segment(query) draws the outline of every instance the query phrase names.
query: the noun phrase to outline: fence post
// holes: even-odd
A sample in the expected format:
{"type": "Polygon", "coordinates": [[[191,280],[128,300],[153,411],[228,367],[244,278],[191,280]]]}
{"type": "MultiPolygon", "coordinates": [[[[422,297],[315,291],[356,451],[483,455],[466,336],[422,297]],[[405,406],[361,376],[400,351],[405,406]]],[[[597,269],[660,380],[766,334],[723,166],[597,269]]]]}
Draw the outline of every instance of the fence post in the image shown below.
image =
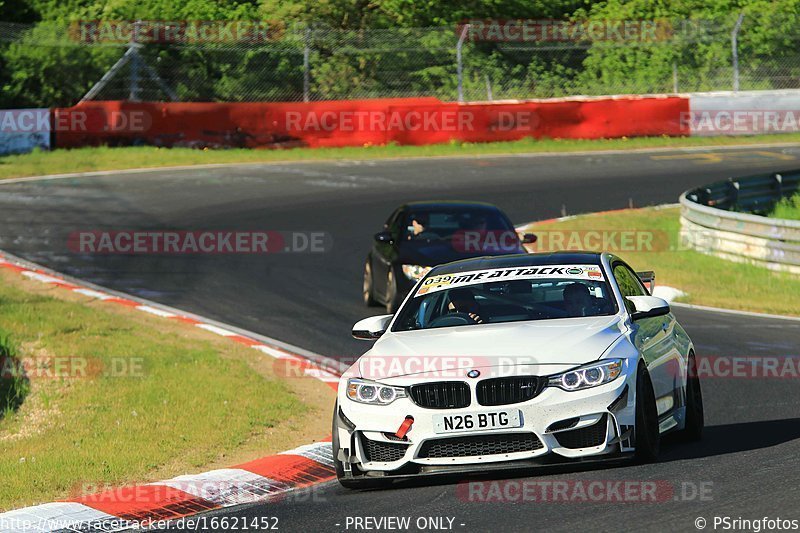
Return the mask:
{"type": "Polygon", "coordinates": [[[303,91],[303,102],[309,102],[310,96],[310,46],[311,28],[306,28],[304,48],[304,68],[303,91]]]}
{"type": "Polygon", "coordinates": [[[738,92],[740,87],[739,76],[738,47],[738,34],[740,30],[744,16],[744,13],[740,13],[736,23],[731,34],[732,58],[733,76],[733,91],[738,92]]]}
{"type": "Polygon", "coordinates": [[[463,28],[456,47],[457,61],[457,74],[458,96],[458,102],[464,102],[463,89],[463,76],[462,53],[463,42],[466,38],[470,25],[466,23],[463,28]]]}
{"type": "Polygon", "coordinates": [[[139,94],[140,88],[139,84],[141,65],[138,50],[141,46],[138,42],[138,33],[141,22],[137,20],[133,25],[133,30],[129,47],[132,51],[130,58],[129,96],[129,101],[139,101],[139,94]]]}
{"type": "Polygon", "coordinates": [[[677,94],[679,92],[678,75],[677,63],[673,62],[672,68],[673,78],[673,93],[677,94]]]}
{"type": "Polygon", "coordinates": [[[487,100],[489,101],[493,101],[493,93],[492,88],[491,81],[488,74],[485,76],[487,92],[487,100]]]}

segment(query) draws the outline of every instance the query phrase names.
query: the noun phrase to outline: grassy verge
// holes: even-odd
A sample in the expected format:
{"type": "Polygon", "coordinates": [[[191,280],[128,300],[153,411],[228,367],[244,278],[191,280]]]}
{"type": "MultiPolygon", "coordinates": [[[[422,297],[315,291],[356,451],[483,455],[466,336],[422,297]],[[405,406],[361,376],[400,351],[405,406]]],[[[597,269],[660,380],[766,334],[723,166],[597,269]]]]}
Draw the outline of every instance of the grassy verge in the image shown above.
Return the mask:
{"type": "Polygon", "coordinates": [[[722,137],[651,137],[591,140],[527,139],[511,142],[481,143],[457,143],[422,146],[398,146],[394,145],[334,148],[267,150],[236,149],[224,150],[199,150],[183,148],[163,149],[151,147],[135,147],[115,148],[101,147],[70,150],[38,151],[28,154],[0,157],[0,179],[51,174],[152,167],[211,164],[288,161],[371,159],[409,157],[487,155],[608,150],[676,147],[729,146],[768,143],[800,142],[800,133],[789,134],[722,137]]]}
{"type": "Polygon", "coordinates": [[[800,220],[800,194],[796,194],[790,197],[784,198],[779,202],[778,202],[769,216],[775,218],[794,220],[800,220]]]}
{"type": "Polygon", "coordinates": [[[695,304],[750,311],[800,316],[800,278],[788,274],[776,273],[754,265],[736,263],[681,248],[679,237],[680,224],[678,208],[659,209],[645,208],[602,214],[583,215],[563,221],[531,224],[530,229],[540,235],[540,251],[558,248],[558,241],[562,241],[567,249],[590,248],[598,240],[587,231],[599,231],[608,239],[607,244],[618,247],[612,251],[640,270],[656,270],[656,285],[665,285],[678,288],[688,294],[678,300],[695,304]],[[627,246],[622,239],[622,231],[636,232],[639,236],[634,237],[627,246]]]}
{"type": "Polygon", "coordinates": [[[0,510],[70,497],[100,487],[146,482],[207,468],[228,466],[300,445],[329,435],[329,410],[334,391],[314,379],[277,379],[271,357],[182,323],[167,321],[28,280],[14,273],[0,272],[0,324],[14,336],[4,349],[23,364],[5,367],[5,374],[24,371],[31,390],[17,408],[6,409],[0,421],[0,480],[0,510]]]}

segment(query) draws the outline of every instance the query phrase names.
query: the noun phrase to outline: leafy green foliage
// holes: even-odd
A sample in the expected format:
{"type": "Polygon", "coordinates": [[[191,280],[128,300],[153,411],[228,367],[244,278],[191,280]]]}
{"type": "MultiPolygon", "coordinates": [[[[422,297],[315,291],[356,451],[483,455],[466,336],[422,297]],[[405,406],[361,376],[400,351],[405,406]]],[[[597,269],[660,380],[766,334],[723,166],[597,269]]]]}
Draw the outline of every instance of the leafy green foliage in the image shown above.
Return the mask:
{"type": "Polygon", "coordinates": [[[19,408],[27,395],[30,391],[30,384],[16,356],[16,347],[13,343],[8,335],[0,333],[0,418],[4,417],[19,408]]]}
{"type": "Polygon", "coordinates": [[[800,220],[800,193],[796,193],[794,196],[784,198],[778,202],[772,211],[769,215],[769,217],[792,220],[800,220]]]}
{"type": "MultiPolygon", "coordinates": [[[[598,2],[586,0],[327,0],[185,0],[0,0],[0,20],[38,24],[14,43],[0,43],[0,107],[72,105],[124,54],[125,46],[85,46],[70,39],[66,29],[70,22],[81,20],[269,20],[286,28],[291,38],[261,47],[147,45],[142,54],[184,101],[290,100],[303,98],[303,28],[315,28],[310,45],[311,99],[425,95],[456,98],[455,25],[463,21],[529,19],[588,21],[658,20],[661,28],[658,40],[641,42],[532,43],[468,42],[464,48],[464,89],[467,99],[483,99],[491,89],[495,98],[525,98],[588,94],[671,92],[676,86],[680,92],[731,88],[732,79],[731,31],[739,14],[745,15],[739,38],[741,89],[800,88],[800,60],[799,45],[800,0],[609,0],[598,2]],[[435,26],[426,32],[409,29],[435,26]]],[[[128,72],[123,72],[113,99],[123,96],[128,72]]],[[[156,90],[140,97],[155,100],[166,96],[156,90]]]]}

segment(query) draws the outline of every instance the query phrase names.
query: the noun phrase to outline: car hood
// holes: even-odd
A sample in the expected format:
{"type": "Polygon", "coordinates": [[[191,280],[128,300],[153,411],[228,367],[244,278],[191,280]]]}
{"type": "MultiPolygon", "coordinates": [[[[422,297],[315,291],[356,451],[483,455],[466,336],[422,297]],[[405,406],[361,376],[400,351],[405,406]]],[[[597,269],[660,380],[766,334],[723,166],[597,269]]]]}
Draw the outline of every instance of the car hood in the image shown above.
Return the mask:
{"type": "Polygon", "coordinates": [[[517,367],[521,365],[571,367],[597,360],[623,334],[622,318],[611,316],[544,320],[450,327],[400,332],[387,332],[358,362],[359,376],[370,379],[376,379],[425,374],[444,374],[457,370],[497,367],[517,367]]]}
{"type": "Polygon", "coordinates": [[[520,246],[511,247],[507,249],[493,249],[470,251],[459,250],[448,240],[433,240],[431,241],[411,241],[401,243],[398,248],[398,263],[425,266],[434,266],[459,260],[483,256],[489,256],[525,253],[524,249],[520,246]]]}

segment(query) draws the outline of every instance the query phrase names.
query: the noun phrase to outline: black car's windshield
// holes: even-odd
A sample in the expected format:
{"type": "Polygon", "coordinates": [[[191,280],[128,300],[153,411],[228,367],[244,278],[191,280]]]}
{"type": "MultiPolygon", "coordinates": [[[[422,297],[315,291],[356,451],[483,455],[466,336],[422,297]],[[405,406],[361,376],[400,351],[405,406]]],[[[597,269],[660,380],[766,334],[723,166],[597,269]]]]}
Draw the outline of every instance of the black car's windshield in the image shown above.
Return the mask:
{"type": "Polygon", "coordinates": [[[473,231],[482,232],[488,231],[497,232],[511,232],[516,235],[514,228],[502,214],[495,209],[454,207],[455,208],[417,208],[406,214],[403,240],[451,240],[460,233],[473,231]]]}
{"type": "Polygon", "coordinates": [[[465,325],[608,315],[615,314],[617,307],[601,268],[597,265],[549,265],[507,268],[499,268],[431,276],[422,283],[407,304],[402,309],[392,330],[401,331],[465,325]]]}

